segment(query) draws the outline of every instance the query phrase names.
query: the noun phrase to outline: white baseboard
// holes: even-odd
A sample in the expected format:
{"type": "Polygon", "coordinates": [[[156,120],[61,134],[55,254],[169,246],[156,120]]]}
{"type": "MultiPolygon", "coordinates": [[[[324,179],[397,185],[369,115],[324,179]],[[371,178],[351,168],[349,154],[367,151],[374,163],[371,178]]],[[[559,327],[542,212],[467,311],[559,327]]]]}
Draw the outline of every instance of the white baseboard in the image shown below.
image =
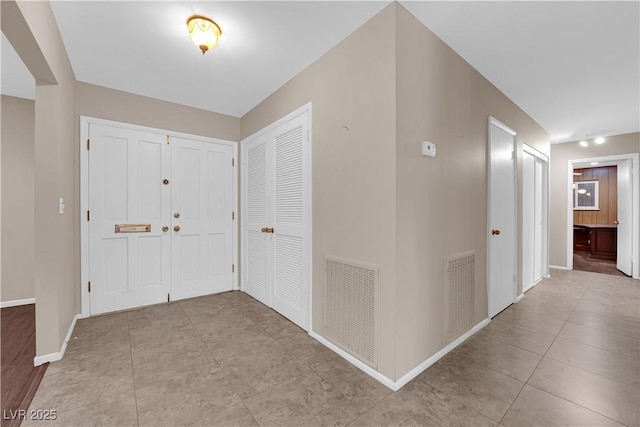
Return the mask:
{"type": "Polygon", "coordinates": [[[461,344],[468,338],[473,335],[491,322],[488,317],[476,325],[471,329],[447,345],[439,351],[408,372],[395,382],[329,341],[325,338],[312,331],[308,334],[313,338],[320,342],[332,350],[358,368],[392,390],[397,391],[447,354],[461,344]]]}
{"type": "MultiPolygon", "coordinates": [[[[515,300],[514,302],[517,303],[521,301],[524,297],[524,293],[523,293],[519,295],[518,295],[515,300]]],[[[534,285],[533,284],[531,288],[528,289],[532,289],[534,285]]]]}
{"type": "Polygon", "coordinates": [[[81,314],[76,314],[73,319],[64,341],[62,346],[59,352],[51,353],[45,355],[39,356],[34,357],[34,366],[38,366],[48,362],[53,362],[61,360],[63,357],[74,330],[77,320],[81,318],[81,314]]]}
{"type": "Polygon", "coordinates": [[[567,267],[568,266],[563,266],[549,265],[549,268],[551,269],[564,270],[569,271],[572,270],[567,267]]]}
{"type": "Polygon", "coordinates": [[[467,339],[483,328],[491,322],[490,318],[486,318],[462,335],[444,347],[439,351],[404,375],[394,383],[394,391],[398,390],[416,377],[443,357],[461,344],[467,339]]]}
{"type": "Polygon", "coordinates": [[[379,372],[372,368],[342,349],[325,338],[316,333],[311,331],[309,335],[348,361],[353,365],[358,368],[384,385],[393,390],[397,390],[394,386],[394,382],[379,372]]]}
{"type": "Polygon", "coordinates": [[[26,298],[28,299],[24,299],[7,301],[0,302],[0,308],[6,308],[25,305],[34,304],[36,303],[35,298],[26,298]]]}

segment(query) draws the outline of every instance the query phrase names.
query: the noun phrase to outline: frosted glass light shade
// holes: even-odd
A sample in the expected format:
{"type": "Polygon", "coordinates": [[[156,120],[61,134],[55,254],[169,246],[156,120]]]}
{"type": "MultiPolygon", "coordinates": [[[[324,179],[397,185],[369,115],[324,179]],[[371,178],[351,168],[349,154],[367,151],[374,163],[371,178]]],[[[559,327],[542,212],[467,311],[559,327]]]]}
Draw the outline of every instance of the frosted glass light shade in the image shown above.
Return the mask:
{"type": "Polygon", "coordinates": [[[194,44],[201,49],[203,55],[208,51],[214,49],[218,44],[219,39],[221,35],[221,29],[212,19],[199,15],[194,15],[187,19],[187,23],[189,34],[194,44]]]}

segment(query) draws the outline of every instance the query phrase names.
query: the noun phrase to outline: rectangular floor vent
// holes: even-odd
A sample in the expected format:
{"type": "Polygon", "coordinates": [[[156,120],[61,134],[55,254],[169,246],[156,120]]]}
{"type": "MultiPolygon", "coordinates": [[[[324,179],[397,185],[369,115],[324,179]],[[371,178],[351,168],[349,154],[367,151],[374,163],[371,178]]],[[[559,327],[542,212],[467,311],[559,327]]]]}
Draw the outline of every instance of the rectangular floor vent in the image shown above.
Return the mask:
{"type": "Polygon", "coordinates": [[[377,369],[378,356],[379,316],[379,288],[378,267],[367,265],[362,263],[326,257],[325,336],[332,342],[359,359],[377,369]]]}
{"type": "Polygon", "coordinates": [[[473,327],[474,323],[475,305],[474,300],[475,288],[474,284],[475,272],[475,251],[470,251],[447,257],[445,277],[446,278],[445,299],[445,333],[446,343],[449,343],[473,327]]]}

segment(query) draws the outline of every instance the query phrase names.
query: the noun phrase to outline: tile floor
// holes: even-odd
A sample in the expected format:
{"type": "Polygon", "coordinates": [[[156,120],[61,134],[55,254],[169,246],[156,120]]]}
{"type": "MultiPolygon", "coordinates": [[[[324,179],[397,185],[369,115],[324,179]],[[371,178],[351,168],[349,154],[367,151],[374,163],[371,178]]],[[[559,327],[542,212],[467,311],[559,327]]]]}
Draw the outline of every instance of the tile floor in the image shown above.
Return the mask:
{"type": "Polygon", "coordinates": [[[64,359],[50,365],[30,409],[57,409],[58,419],[46,425],[75,425],[154,426],[158,425],[293,426],[338,425],[367,426],[407,425],[464,426],[639,425],[640,291],[638,282],[627,278],[575,271],[552,271],[553,278],[542,282],[528,293],[524,299],[494,318],[493,322],[394,394],[312,339],[290,322],[243,293],[232,292],[79,321],[64,359]]]}

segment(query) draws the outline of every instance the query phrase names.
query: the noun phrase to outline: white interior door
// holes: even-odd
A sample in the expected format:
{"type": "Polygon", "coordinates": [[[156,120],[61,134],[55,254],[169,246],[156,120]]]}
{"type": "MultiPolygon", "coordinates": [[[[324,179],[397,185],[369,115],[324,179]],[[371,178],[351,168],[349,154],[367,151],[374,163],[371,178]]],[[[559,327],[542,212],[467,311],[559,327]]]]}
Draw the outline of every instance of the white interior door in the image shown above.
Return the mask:
{"type": "Polygon", "coordinates": [[[523,293],[534,285],[535,279],[536,237],[536,229],[535,225],[536,221],[536,157],[525,151],[523,154],[523,197],[522,201],[523,207],[523,247],[522,251],[523,255],[522,273],[523,293]]]}
{"type": "Polygon", "coordinates": [[[243,172],[243,264],[243,290],[280,313],[307,331],[309,324],[310,252],[310,142],[309,137],[310,115],[307,111],[293,113],[242,142],[243,172]]]}
{"type": "Polygon", "coordinates": [[[632,233],[633,229],[632,224],[632,205],[633,197],[631,177],[631,160],[624,160],[618,164],[617,169],[618,213],[617,244],[617,269],[630,277],[632,274],[632,233]]]}
{"type": "Polygon", "coordinates": [[[307,229],[308,207],[305,203],[305,195],[309,190],[308,176],[305,172],[305,161],[308,157],[308,119],[306,115],[289,121],[277,128],[274,138],[274,154],[273,166],[274,170],[273,239],[273,270],[272,307],[279,312],[304,329],[308,329],[308,283],[309,259],[306,243],[308,242],[307,229]]]}
{"type": "Polygon", "coordinates": [[[546,274],[546,267],[545,263],[546,257],[546,229],[545,225],[546,213],[546,162],[536,157],[535,166],[535,174],[534,181],[535,185],[534,194],[534,247],[533,280],[534,284],[540,281],[546,274]]]}
{"type": "Polygon", "coordinates": [[[516,133],[498,121],[491,117],[489,121],[489,176],[488,195],[489,199],[488,226],[488,307],[489,317],[493,317],[514,302],[516,294],[515,271],[516,238],[515,207],[515,137],[516,133]]]}
{"type": "Polygon", "coordinates": [[[271,223],[271,195],[272,187],[268,185],[267,166],[267,137],[243,143],[242,154],[243,159],[242,178],[242,184],[243,202],[242,206],[243,218],[242,236],[243,258],[243,278],[242,289],[249,294],[267,306],[271,306],[270,294],[271,282],[271,265],[269,243],[269,234],[264,232],[264,228],[271,223]]]}
{"type": "Polygon", "coordinates": [[[225,291],[232,290],[233,260],[233,244],[232,239],[234,214],[232,207],[233,150],[231,146],[181,138],[173,137],[171,141],[171,159],[172,163],[171,192],[172,276],[171,299],[183,299],[225,291]]]}
{"type": "Polygon", "coordinates": [[[91,291],[90,289],[91,315],[157,303],[166,301],[169,290],[170,246],[170,237],[162,232],[163,220],[169,216],[169,189],[161,183],[169,171],[169,155],[164,136],[105,126],[90,125],[91,148],[89,154],[90,210],[89,239],[91,291]]]}

